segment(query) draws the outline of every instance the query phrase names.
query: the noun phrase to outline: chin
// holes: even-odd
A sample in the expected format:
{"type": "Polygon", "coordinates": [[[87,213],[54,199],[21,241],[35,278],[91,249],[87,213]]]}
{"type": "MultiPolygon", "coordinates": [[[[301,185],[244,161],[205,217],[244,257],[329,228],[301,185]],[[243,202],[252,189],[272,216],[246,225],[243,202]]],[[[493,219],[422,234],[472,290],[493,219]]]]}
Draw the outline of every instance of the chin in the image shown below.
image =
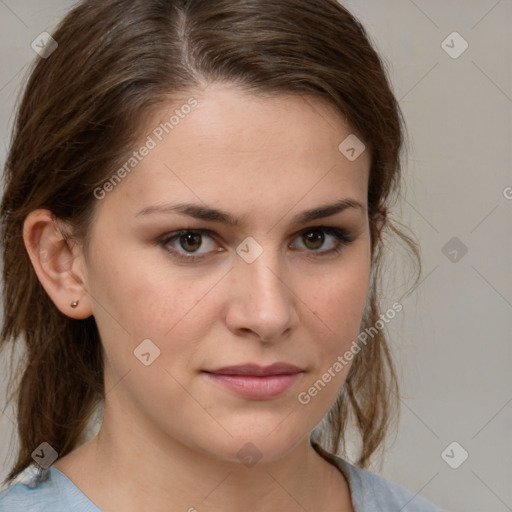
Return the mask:
{"type": "Polygon", "coordinates": [[[277,430],[281,427],[276,427],[282,419],[275,422],[272,427],[265,430],[265,434],[255,431],[254,426],[234,432],[230,430],[233,436],[226,435],[216,441],[211,438],[211,443],[203,450],[218,460],[222,460],[229,462],[241,463],[247,467],[251,467],[258,463],[268,463],[277,461],[283,458],[293,451],[301,441],[309,435],[309,432],[303,431],[299,432],[296,430],[292,432],[288,429],[277,430]]]}

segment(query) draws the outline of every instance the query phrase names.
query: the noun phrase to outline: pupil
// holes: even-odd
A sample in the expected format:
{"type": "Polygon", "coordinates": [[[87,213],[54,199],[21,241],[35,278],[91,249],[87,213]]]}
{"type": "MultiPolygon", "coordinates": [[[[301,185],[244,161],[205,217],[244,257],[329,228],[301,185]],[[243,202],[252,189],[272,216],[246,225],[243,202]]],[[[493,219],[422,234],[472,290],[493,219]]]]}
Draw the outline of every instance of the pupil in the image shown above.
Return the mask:
{"type": "Polygon", "coordinates": [[[192,243],[190,245],[196,245],[196,247],[190,247],[188,248],[192,251],[197,250],[200,246],[201,245],[200,240],[200,235],[196,234],[186,234],[188,235],[183,235],[181,238],[183,248],[187,249],[186,245],[189,245],[189,241],[190,242],[192,243]],[[195,244],[194,243],[194,238],[197,243],[195,244]]]}
{"type": "Polygon", "coordinates": [[[312,231],[307,233],[306,237],[308,241],[309,242],[313,242],[314,247],[310,248],[316,249],[322,246],[323,242],[323,233],[322,233],[318,231],[312,231]],[[315,245],[314,241],[318,242],[320,242],[315,245]]]}

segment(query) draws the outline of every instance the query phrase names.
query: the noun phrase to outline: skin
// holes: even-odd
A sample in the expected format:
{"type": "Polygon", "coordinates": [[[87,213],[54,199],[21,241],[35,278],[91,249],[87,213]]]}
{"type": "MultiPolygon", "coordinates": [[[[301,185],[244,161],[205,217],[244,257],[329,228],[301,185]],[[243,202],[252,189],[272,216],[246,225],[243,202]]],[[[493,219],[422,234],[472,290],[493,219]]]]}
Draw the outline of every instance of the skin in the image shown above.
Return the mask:
{"type": "MultiPolygon", "coordinates": [[[[353,131],[342,115],[316,97],[251,95],[229,85],[214,84],[193,93],[199,104],[125,179],[97,203],[88,252],[80,243],[64,242],[62,232],[71,228],[52,218],[48,210],[36,210],[27,217],[24,228],[25,243],[38,277],[57,307],[71,318],[95,317],[104,347],[106,391],[105,415],[98,435],[54,464],[104,511],[239,511],[248,508],[252,511],[353,511],[346,478],[309,446],[309,434],[330,408],[351,367],[347,364],[306,406],[298,402],[298,393],[306,391],[349,347],[358,334],[368,290],[371,262],[371,248],[367,204],[370,157],[368,150],[351,162],[337,148],[353,131]],[[251,362],[264,366],[281,360],[304,370],[290,389],[275,398],[263,400],[246,399],[208,379],[201,370],[251,362]],[[241,219],[240,228],[170,212],[135,216],[142,208],[165,203],[189,202],[222,209],[241,219]],[[187,229],[207,229],[215,233],[181,246],[179,240],[166,244],[183,255],[202,253],[205,259],[190,263],[178,259],[156,242],[167,234],[187,229]],[[358,201],[363,208],[349,208],[332,216],[300,224],[291,224],[295,214],[342,199],[358,201]],[[317,255],[336,246],[336,238],[320,230],[320,241],[307,241],[304,231],[321,226],[334,226],[348,231],[354,239],[337,254],[317,255]],[[160,349],[160,355],[147,367],[133,354],[137,346],[148,337],[160,349]],[[247,263],[235,250],[250,235],[264,251],[253,263],[247,263]],[[262,458],[250,467],[242,464],[236,453],[250,441],[262,458]],[[78,308],[69,305],[78,298],[78,308]]],[[[177,107],[175,102],[149,122],[148,134],[177,107]]]]}

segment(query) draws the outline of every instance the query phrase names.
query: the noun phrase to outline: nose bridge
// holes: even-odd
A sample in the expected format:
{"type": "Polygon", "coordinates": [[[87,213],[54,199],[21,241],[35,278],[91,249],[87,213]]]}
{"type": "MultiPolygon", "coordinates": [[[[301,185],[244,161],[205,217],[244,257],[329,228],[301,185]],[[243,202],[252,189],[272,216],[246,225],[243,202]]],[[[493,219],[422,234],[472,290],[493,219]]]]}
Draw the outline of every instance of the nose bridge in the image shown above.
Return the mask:
{"type": "Polygon", "coordinates": [[[272,247],[270,241],[262,250],[261,254],[252,262],[244,261],[240,263],[240,271],[245,275],[244,279],[248,286],[247,290],[247,294],[253,301],[260,302],[264,305],[270,302],[275,306],[288,300],[288,293],[289,291],[284,282],[284,266],[277,249],[272,247]]]}
{"type": "Polygon", "coordinates": [[[277,337],[291,325],[295,317],[293,294],[286,278],[286,267],[278,249],[272,243],[268,237],[266,242],[257,242],[253,239],[247,241],[247,245],[241,244],[237,250],[241,258],[237,263],[235,269],[236,279],[240,284],[240,294],[237,293],[239,313],[239,327],[244,327],[255,331],[263,338],[267,340],[277,337]]]}

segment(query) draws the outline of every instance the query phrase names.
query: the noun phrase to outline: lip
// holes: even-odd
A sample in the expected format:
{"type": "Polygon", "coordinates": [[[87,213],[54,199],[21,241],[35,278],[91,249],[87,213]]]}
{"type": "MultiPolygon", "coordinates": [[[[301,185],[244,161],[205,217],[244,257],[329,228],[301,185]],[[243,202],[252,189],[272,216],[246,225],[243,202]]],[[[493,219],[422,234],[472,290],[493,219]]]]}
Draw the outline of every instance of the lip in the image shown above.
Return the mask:
{"type": "Polygon", "coordinates": [[[271,365],[262,367],[256,364],[247,364],[225,367],[216,370],[202,371],[208,378],[239,395],[249,399],[262,400],[273,398],[279,396],[293,386],[304,371],[296,366],[285,363],[275,363],[271,365]]]}
{"type": "Polygon", "coordinates": [[[294,365],[282,362],[278,362],[267,366],[261,366],[257,364],[250,363],[239,365],[223,367],[215,370],[207,370],[207,372],[212,374],[233,375],[264,376],[282,375],[300,373],[302,370],[298,367],[294,365]]]}

